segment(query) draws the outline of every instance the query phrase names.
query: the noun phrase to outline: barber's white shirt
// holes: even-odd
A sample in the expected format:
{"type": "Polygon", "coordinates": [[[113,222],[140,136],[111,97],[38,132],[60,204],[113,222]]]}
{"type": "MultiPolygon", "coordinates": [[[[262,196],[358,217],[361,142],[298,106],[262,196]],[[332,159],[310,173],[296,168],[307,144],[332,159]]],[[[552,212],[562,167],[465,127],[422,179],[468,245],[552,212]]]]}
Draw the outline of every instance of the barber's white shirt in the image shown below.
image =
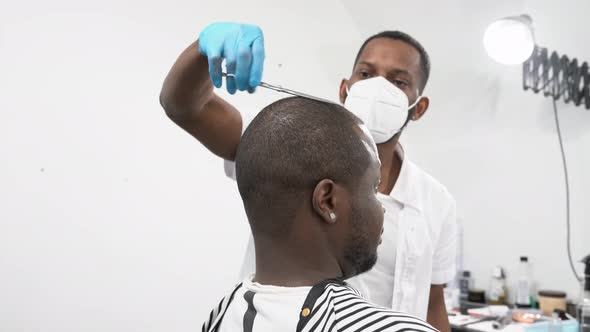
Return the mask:
{"type": "MultiPolygon", "coordinates": [[[[386,209],[382,242],[378,249],[378,257],[376,265],[373,269],[347,281],[363,294],[368,301],[398,311],[411,314],[425,320],[426,318],[431,284],[441,285],[450,282],[455,274],[455,266],[457,233],[455,200],[445,187],[409,160],[406,154],[403,161],[399,176],[390,195],[379,195],[378,197],[386,209]]],[[[239,279],[244,278],[255,271],[255,256],[253,239],[251,235],[239,279]]],[[[224,168],[227,176],[235,180],[235,164],[230,161],[224,161],[224,168]]]]}

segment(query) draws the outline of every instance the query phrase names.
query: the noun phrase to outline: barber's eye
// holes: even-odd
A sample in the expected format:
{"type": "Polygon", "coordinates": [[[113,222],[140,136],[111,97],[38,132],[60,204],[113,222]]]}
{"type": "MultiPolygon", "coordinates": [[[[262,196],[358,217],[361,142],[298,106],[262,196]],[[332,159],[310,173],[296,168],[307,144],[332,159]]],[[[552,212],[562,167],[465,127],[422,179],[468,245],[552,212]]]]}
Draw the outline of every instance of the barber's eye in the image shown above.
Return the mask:
{"type": "Polygon", "coordinates": [[[401,88],[407,87],[408,85],[408,83],[404,81],[400,80],[394,80],[393,83],[397,86],[401,88]]]}
{"type": "Polygon", "coordinates": [[[369,78],[370,76],[370,74],[369,73],[365,71],[361,71],[359,74],[360,77],[364,79],[369,78]]]}

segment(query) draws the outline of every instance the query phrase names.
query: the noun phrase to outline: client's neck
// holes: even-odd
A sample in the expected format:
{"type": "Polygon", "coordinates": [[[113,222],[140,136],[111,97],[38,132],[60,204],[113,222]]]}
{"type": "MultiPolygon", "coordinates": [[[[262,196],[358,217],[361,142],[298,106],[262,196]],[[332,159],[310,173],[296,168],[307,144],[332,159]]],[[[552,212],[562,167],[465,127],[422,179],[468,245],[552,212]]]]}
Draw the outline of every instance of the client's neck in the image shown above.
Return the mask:
{"type": "Polygon", "coordinates": [[[292,236],[288,238],[280,238],[267,236],[255,236],[256,262],[256,271],[254,281],[264,285],[272,285],[289,287],[312,286],[321,281],[327,279],[342,277],[343,273],[337,260],[331,253],[324,241],[316,241],[308,234],[308,238],[292,236]]]}

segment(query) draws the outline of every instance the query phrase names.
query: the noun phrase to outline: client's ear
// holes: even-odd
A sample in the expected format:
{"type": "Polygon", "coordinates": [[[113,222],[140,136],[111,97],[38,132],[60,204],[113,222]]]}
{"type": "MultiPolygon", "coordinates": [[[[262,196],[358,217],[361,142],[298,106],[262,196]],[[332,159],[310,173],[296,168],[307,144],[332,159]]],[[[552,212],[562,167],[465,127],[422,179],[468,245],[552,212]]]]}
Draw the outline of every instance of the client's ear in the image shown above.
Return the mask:
{"type": "Polygon", "coordinates": [[[338,217],[335,210],[337,185],[332,180],[328,179],[323,179],[318,183],[314,189],[312,197],[312,205],[314,210],[325,222],[329,223],[333,223],[337,221],[338,217]]]}

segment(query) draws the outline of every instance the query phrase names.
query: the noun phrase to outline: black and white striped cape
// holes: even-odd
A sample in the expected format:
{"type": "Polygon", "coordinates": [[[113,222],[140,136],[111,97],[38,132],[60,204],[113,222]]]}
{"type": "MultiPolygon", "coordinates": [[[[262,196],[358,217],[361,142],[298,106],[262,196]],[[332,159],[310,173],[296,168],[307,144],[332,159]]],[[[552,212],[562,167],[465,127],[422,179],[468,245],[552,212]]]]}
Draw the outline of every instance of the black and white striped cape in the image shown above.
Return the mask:
{"type": "MultiPolygon", "coordinates": [[[[341,280],[331,279],[322,282],[312,287],[300,311],[300,317],[296,332],[341,332],[364,331],[369,332],[388,331],[404,332],[409,331],[434,332],[438,331],[418,318],[368,303],[359,292],[341,280]]],[[[226,296],[210,314],[208,320],[203,324],[202,332],[217,332],[225,314],[235,294],[243,285],[239,284],[230,295],[226,296]]]]}

